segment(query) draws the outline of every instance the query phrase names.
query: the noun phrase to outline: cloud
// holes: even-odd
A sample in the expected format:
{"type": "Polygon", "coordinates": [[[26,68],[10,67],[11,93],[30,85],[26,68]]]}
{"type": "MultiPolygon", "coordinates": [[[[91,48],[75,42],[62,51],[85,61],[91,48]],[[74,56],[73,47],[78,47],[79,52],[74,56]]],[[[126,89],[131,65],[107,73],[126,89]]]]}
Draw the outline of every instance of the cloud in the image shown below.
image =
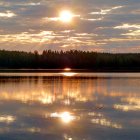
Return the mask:
{"type": "Polygon", "coordinates": [[[11,11],[7,11],[5,12],[0,12],[0,18],[10,18],[16,16],[16,14],[11,11]]]}
{"type": "Polygon", "coordinates": [[[135,30],[137,31],[130,31],[129,33],[121,34],[127,36],[132,36],[136,38],[137,37],[139,37],[140,39],[140,30],[135,30]]]}
{"type": "Polygon", "coordinates": [[[132,28],[136,29],[140,29],[140,24],[122,24],[124,25],[113,27],[116,29],[134,29],[132,28]]]}
{"type": "Polygon", "coordinates": [[[115,6],[117,7],[113,7],[109,9],[102,9],[98,12],[92,12],[88,14],[95,15],[105,15],[110,13],[111,11],[122,8],[124,6],[115,6]]]}
{"type": "Polygon", "coordinates": [[[103,19],[103,17],[101,18],[80,18],[81,20],[94,21],[99,21],[103,19]]]}
{"type": "Polygon", "coordinates": [[[0,35],[0,41],[3,42],[14,42],[29,43],[40,43],[48,41],[52,41],[50,40],[56,37],[58,37],[60,36],[56,34],[52,31],[42,31],[37,34],[36,32],[35,34],[27,32],[23,32],[19,34],[12,34],[0,35]]]}

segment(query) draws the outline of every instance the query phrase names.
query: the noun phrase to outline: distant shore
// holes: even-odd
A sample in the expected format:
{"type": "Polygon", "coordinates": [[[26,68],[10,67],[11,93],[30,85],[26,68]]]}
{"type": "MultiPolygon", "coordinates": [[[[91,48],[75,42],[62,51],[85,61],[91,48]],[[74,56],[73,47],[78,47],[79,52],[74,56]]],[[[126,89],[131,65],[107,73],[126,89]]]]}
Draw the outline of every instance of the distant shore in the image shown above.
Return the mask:
{"type": "Polygon", "coordinates": [[[44,50],[40,55],[37,51],[33,52],[28,52],[12,51],[0,50],[0,72],[60,72],[64,71],[83,72],[140,72],[140,53],[113,54],[109,53],[104,53],[85,51],[72,50],[68,51],[60,51],[44,50]]]}
{"type": "Polygon", "coordinates": [[[84,73],[88,72],[89,73],[131,73],[135,72],[136,73],[140,73],[140,70],[108,70],[110,69],[106,70],[108,69],[104,70],[100,70],[84,69],[71,69],[70,71],[66,71],[63,69],[0,69],[0,73],[52,73],[67,72],[71,72],[84,73]]]}

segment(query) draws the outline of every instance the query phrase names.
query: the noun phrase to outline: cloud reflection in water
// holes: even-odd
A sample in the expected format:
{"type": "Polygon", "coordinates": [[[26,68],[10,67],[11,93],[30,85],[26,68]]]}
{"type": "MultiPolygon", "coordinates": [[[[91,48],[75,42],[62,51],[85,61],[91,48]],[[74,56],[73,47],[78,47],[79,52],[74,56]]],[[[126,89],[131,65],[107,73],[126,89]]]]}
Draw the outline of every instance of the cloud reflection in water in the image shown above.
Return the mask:
{"type": "MultiPolygon", "coordinates": [[[[5,134],[4,130],[7,130],[7,125],[9,126],[8,130],[12,133],[18,132],[20,133],[39,134],[39,136],[44,135],[49,139],[55,140],[64,139],[75,139],[79,140],[83,139],[87,140],[86,135],[91,140],[96,136],[96,140],[99,137],[103,137],[109,133],[114,134],[118,131],[122,134],[129,129],[125,129],[130,125],[136,131],[138,131],[139,125],[138,121],[139,119],[138,114],[134,114],[139,110],[133,107],[139,107],[139,100],[140,82],[133,82],[133,79],[104,78],[92,77],[94,78],[86,77],[81,78],[77,77],[53,76],[51,77],[34,77],[26,78],[28,77],[16,78],[6,78],[0,79],[0,108],[1,114],[11,114],[6,116],[2,115],[0,117],[0,123],[4,125],[0,127],[0,131],[5,134]],[[134,113],[129,114],[129,113],[124,110],[116,107],[121,107],[121,105],[130,105],[134,113]],[[107,133],[99,134],[98,131],[102,131],[103,130],[107,133]],[[136,117],[133,119],[132,115],[136,117]],[[121,129],[121,132],[118,130],[121,129]],[[123,117],[125,114],[125,118],[123,117]],[[131,119],[129,118],[131,115],[131,119]]],[[[123,139],[126,140],[128,137],[123,139]]]]}
{"type": "Polygon", "coordinates": [[[0,117],[0,123],[3,123],[1,122],[9,124],[14,122],[16,119],[14,116],[8,115],[3,115],[1,116],[0,117]]]}

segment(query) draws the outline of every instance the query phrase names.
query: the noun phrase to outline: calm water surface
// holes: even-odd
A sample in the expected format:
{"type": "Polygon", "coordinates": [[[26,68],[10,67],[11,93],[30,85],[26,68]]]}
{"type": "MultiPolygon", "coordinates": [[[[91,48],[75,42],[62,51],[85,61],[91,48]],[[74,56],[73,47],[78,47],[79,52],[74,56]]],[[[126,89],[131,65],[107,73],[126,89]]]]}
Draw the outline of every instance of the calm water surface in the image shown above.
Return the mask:
{"type": "Polygon", "coordinates": [[[93,73],[72,73],[66,72],[68,73],[1,73],[0,76],[0,140],[140,140],[140,73],[114,73],[93,73]]]}

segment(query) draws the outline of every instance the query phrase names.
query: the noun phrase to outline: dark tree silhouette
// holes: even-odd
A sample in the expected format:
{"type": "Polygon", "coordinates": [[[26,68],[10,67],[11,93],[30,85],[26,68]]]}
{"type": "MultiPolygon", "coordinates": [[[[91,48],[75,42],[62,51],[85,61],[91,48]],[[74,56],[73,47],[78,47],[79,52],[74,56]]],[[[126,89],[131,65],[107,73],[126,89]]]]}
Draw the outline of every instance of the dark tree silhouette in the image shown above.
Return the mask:
{"type": "Polygon", "coordinates": [[[0,68],[3,69],[7,68],[12,69],[12,68],[17,69],[22,68],[31,69],[29,68],[38,69],[59,69],[63,68],[68,67],[76,69],[87,69],[95,71],[140,71],[140,54],[138,53],[132,54],[134,53],[121,54],[101,53],[94,52],[73,50],[67,51],[57,51],[45,50],[40,54],[36,51],[32,53],[31,52],[27,52],[11,51],[1,50],[0,53],[0,68]]]}

